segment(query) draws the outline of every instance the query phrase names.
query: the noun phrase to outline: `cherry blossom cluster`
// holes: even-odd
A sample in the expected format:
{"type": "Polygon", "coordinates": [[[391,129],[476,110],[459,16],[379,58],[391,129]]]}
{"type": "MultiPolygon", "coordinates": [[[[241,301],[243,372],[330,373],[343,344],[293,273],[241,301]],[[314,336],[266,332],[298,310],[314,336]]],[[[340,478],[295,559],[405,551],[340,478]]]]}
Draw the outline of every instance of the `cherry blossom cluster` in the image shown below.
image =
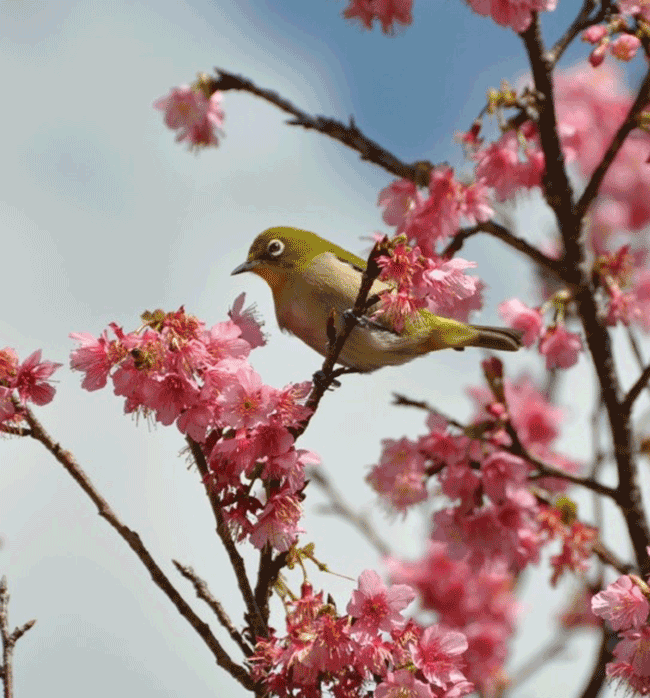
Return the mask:
{"type": "Polygon", "coordinates": [[[55,394],[55,388],[50,382],[51,375],[63,364],[47,361],[41,361],[42,350],[37,350],[21,363],[15,351],[11,348],[6,347],[0,351],[0,432],[3,424],[14,424],[19,425],[22,420],[21,408],[29,402],[41,406],[51,402],[55,394]]]}
{"type": "Polygon", "coordinates": [[[334,604],[323,600],[323,592],[315,593],[308,582],[302,584],[301,597],[287,602],[286,635],[278,636],[274,631],[268,639],[258,639],[255,653],[249,660],[254,678],[262,682],[269,695],[282,697],[311,698],[322,695],[326,688],[336,698],[353,698],[367,695],[367,690],[374,686],[374,698],[393,698],[397,696],[412,696],[416,698],[458,698],[471,692],[475,686],[463,674],[468,641],[461,632],[439,625],[424,628],[412,620],[405,620],[402,610],[414,600],[415,592],[407,585],[397,584],[387,588],[373,570],[366,570],[359,576],[358,585],[347,605],[347,614],[339,615],[334,604]]]}
{"type": "Polygon", "coordinates": [[[168,128],[178,131],[176,141],[186,141],[191,148],[198,147],[217,146],[219,142],[219,137],[222,133],[224,114],[221,107],[221,92],[216,91],[211,94],[204,87],[204,81],[200,78],[193,86],[184,86],[172,88],[169,94],[157,100],[153,106],[164,112],[164,121],[168,128]]]}
{"type": "Polygon", "coordinates": [[[110,324],[112,339],[106,330],[97,338],[85,332],[70,335],[81,344],[71,355],[71,367],[84,373],[82,387],[90,391],[105,387],[110,376],[115,394],[125,397],[125,413],[137,412],[152,416],[163,425],[176,424],[179,430],[201,445],[209,470],[208,485],[219,502],[225,520],[241,539],[245,538],[260,549],[268,544],[284,552],[297,540],[305,466],[318,462],[313,453],[295,448],[291,430],[310,414],[304,403],[311,387],[310,383],[290,385],[281,390],[265,385],[247,360],[250,350],[265,343],[260,327],[251,310],[243,310],[244,293],[235,301],[229,320],[209,328],[182,308],[175,312],[157,311],[143,314],[144,325],[137,331],[126,333],[118,325],[110,324]]]}
{"type": "MultiPolygon", "coordinates": [[[[566,569],[568,552],[572,550],[573,569],[582,570],[584,558],[575,549],[590,553],[588,543],[580,549],[576,542],[580,531],[557,525],[553,528],[548,522],[550,516],[531,491],[529,477],[534,468],[529,461],[508,451],[513,444],[512,428],[518,440],[528,453],[556,468],[569,472],[577,470],[577,465],[552,450],[562,412],[548,402],[527,377],[514,382],[505,379],[504,395],[497,398],[489,388],[474,388],[469,391],[481,407],[472,423],[458,435],[443,417],[433,412],[427,419],[428,433],[415,441],[404,438],[397,441],[385,440],[379,463],[372,468],[366,480],[393,510],[403,513],[410,507],[426,499],[429,480],[435,475],[440,491],[455,504],[435,512],[432,538],[449,544],[452,555],[465,558],[474,568],[495,560],[504,561],[509,569],[519,570],[538,559],[540,546],[552,538],[561,538],[567,549],[556,563],[566,569]]],[[[535,485],[549,492],[563,491],[565,485],[560,478],[538,478],[535,485]]],[[[499,361],[492,359],[483,363],[487,371],[499,361]]]]}
{"type": "Polygon", "coordinates": [[[592,612],[610,623],[613,630],[619,632],[619,641],[612,652],[616,660],[606,665],[606,672],[608,676],[621,679],[640,695],[648,695],[650,691],[650,655],[647,648],[650,642],[650,627],[648,623],[650,588],[642,579],[633,575],[623,575],[604,590],[594,595],[592,599],[592,612]]]}
{"type": "Polygon", "coordinates": [[[523,331],[522,341],[525,346],[532,346],[535,342],[539,342],[538,346],[540,354],[546,358],[546,369],[561,368],[569,368],[577,362],[579,353],[584,348],[580,336],[567,330],[565,324],[565,308],[571,299],[565,292],[560,292],[537,308],[531,308],[519,300],[515,298],[502,302],[499,306],[499,312],[504,321],[512,327],[523,331]],[[551,309],[555,309],[555,320],[546,327],[543,319],[544,313],[551,309]]]}
{"type": "MultiPolygon", "coordinates": [[[[618,130],[626,119],[633,100],[624,86],[624,76],[618,67],[607,64],[596,71],[581,66],[555,75],[556,108],[562,147],[567,161],[573,163],[584,180],[589,179],[605,154],[618,130]]],[[[650,168],[647,163],[650,153],[650,136],[642,129],[635,129],[626,138],[600,186],[598,198],[591,207],[588,221],[590,246],[597,255],[606,249],[609,239],[620,233],[639,232],[650,223],[650,200],[647,194],[650,184],[650,168]]]]}
{"type": "Polygon", "coordinates": [[[460,258],[448,259],[435,256],[423,257],[418,247],[410,248],[404,235],[399,235],[391,241],[388,254],[380,256],[377,261],[381,269],[380,279],[389,282],[391,288],[381,293],[378,305],[373,317],[385,316],[396,330],[401,331],[410,323],[417,323],[419,310],[425,309],[435,314],[466,321],[471,311],[480,308],[482,303],[482,284],[480,280],[466,274],[465,270],[477,265],[460,258]]]}
{"type": "MultiPolygon", "coordinates": [[[[533,12],[554,10],[557,4],[557,0],[467,0],[468,4],[475,12],[484,16],[491,16],[494,21],[503,26],[508,26],[518,32],[524,31],[530,24],[533,12]]],[[[390,33],[395,22],[406,25],[412,23],[412,8],[413,0],[349,0],[350,4],[343,13],[345,18],[359,20],[365,28],[371,29],[375,20],[380,21],[384,33],[390,33]]]]}
{"type": "Polygon", "coordinates": [[[633,59],[641,45],[640,35],[642,36],[643,28],[639,28],[638,34],[629,26],[628,19],[640,20],[644,24],[650,22],[650,7],[647,2],[637,2],[633,0],[622,0],[617,3],[619,14],[612,15],[606,24],[592,25],[585,30],[582,36],[583,40],[596,46],[588,58],[593,68],[602,65],[608,50],[617,59],[623,61],[629,61],[633,59]]]}
{"type": "Polygon", "coordinates": [[[463,656],[467,664],[464,672],[469,680],[473,682],[481,695],[497,695],[505,680],[504,666],[508,650],[508,642],[514,631],[519,608],[514,595],[514,576],[502,561],[487,563],[476,569],[470,566],[467,561],[451,557],[447,546],[443,543],[431,540],[425,553],[419,560],[409,562],[392,559],[388,561],[392,581],[410,585],[416,590],[423,610],[435,612],[439,623],[443,626],[463,633],[467,640],[467,649],[463,656]]]}

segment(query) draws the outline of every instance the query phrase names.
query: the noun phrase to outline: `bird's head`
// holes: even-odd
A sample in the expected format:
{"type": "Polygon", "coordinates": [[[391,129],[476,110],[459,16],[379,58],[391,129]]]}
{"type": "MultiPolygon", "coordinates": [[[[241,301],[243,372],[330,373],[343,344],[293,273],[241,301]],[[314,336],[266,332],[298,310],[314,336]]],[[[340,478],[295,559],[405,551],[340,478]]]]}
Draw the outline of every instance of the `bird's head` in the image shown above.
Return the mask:
{"type": "Polygon", "coordinates": [[[266,230],[257,236],[250,247],[246,261],[234,269],[230,274],[234,275],[250,271],[265,279],[272,289],[276,289],[293,276],[300,273],[316,256],[326,252],[331,252],[338,256],[345,255],[352,256],[340,247],[311,232],[286,226],[278,226],[266,230]]]}

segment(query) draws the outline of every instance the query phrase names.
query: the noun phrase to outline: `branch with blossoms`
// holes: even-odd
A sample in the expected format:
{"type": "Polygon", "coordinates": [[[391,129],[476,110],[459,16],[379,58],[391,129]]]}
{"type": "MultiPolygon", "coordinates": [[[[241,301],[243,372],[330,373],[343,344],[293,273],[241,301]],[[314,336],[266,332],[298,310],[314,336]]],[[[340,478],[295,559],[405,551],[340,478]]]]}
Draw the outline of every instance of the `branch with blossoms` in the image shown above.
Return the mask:
{"type": "MultiPolygon", "coordinates": [[[[502,695],[509,687],[504,667],[517,616],[516,579],[549,552],[550,585],[571,574],[584,582],[579,602],[567,612],[576,627],[598,627],[603,639],[585,695],[597,695],[607,673],[643,695],[650,692],[648,653],[650,601],[650,532],[640,490],[632,411],[650,376],[638,346],[639,372],[626,392],[613,352],[611,327],[650,329],[650,272],[641,231],[650,224],[649,72],[633,98],[624,91],[611,61],[631,62],[641,51],[650,56],[648,3],[586,0],[565,33],[547,49],[539,13],[555,9],[555,0],[467,0],[472,9],[519,33],[532,69],[531,85],[492,89],[468,131],[460,136],[469,167],[466,173],[424,159],[410,165],[362,133],[354,124],[308,114],[274,91],[221,69],[155,102],[178,139],[194,149],[219,146],[224,122],[223,93],[238,89],[262,99],[292,116],[288,123],[327,135],[400,179],[386,184],[376,199],[392,237],[377,235],[353,308],[327,322],[327,357],[311,381],[276,388],[265,384],[247,359],[265,340],[258,320],[240,295],[225,321],[210,327],[184,310],[144,312],[140,327],[130,332],[113,323],[98,337],[78,332],[70,365],[84,374],[81,387],[94,391],[109,385],[125,400],[125,411],[177,428],[187,442],[244,605],[242,620],[235,621],[189,566],[175,563],[242,655],[232,659],[204,621],[194,613],[146,549],[139,535],[120,521],[72,456],[47,433],[27,403],[44,406],[55,396],[50,378],[58,366],[35,353],[22,362],[10,348],[0,352],[0,431],[15,437],[37,439],[66,470],[146,567],[155,582],[204,641],[219,665],[256,696],[314,698],[328,692],[340,697],[459,698],[473,690],[484,696],[502,695]],[[600,395],[593,426],[606,413],[613,443],[608,457],[594,444],[594,470],[586,477],[582,465],[557,449],[565,414],[526,372],[512,377],[494,357],[484,360],[485,385],[469,389],[477,412],[467,424],[445,417],[423,400],[400,400],[427,409],[426,430],[417,438],[386,439],[365,480],[386,508],[402,516],[437,497],[421,558],[408,562],[396,557],[373,531],[364,531],[385,557],[392,581],[386,585],[374,570],[361,571],[344,609],[310,582],[308,565],[329,570],[300,539],[309,468],[319,461],[312,452],[297,447],[327,390],[350,369],[335,367],[349,335],[360,323],[406,333],[428,313],[465,322],[482,306],[483,282],[469,272],[477,264],[456,256],[468,238],[481,232],[491,235],[533,261],[541,277],[541,299],[535,306],[513,297],[498,305],[501,316],[557,381],[585,355],[593,361],[600,395]],[[635,561],[620,560],[600,539],[598,528],[582,521],[567,488],[575,484],[618,504],[632,544],[635,561]],[[495,207],[538,189],[555,220],[558,240],[539,248],[494,220],[495,207]],[[593,48],[584,65],[570,72],[557,72],[559,58],[579,35],[593,48]],[[586,579],[595,560],[599,566],[597,586],[603,586],[603,568],[621,575],[602,592],[586,579]],[[271,597],[275,593],[284,605],[284,632],[271,625],[271,597]],[[602,482],[600,465],[612,460],[619,479],[614,487],[602,482]],[[435,624],[405,613],[417,595],[422,611],[435,614],[435,624]],[[251,572],[240,549],[249,545],[257,551],[257,570],[251,572]],[[300,589],[292,589],[285,572],[298,566],[303,573],[300,589]],[[611,662],[606,639],[619,634],[611,662]],[[383,292],[370,294],[375,279],[383,283],[383,292]]],[[[351,0],[342,14],[370,30],[377,23],[386,34],[412,22],[412,0],[351,0]]],[[[313,478],[326,488],[334,509],[362,530],[368,522],[344,502],[325,477],[312,467],[313,478]]]]}

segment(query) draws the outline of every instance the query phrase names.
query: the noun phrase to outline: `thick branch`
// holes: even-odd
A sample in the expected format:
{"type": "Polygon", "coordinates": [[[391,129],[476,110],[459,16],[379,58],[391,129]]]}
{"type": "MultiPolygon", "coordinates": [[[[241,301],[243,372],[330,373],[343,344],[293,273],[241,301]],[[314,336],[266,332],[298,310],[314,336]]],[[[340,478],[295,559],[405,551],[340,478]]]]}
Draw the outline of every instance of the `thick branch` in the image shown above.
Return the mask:
{"type": "Polygon", "coordinates": [[[312,116],[304,112],[274,91],[259,87],[249,79],[229,73],[219,68],[215,68],[218,77],[208,81],[209,88],[214,91],[242,90],[266,100],[294,117],[286,123],[318,131],[344,144],[360,154],[362,160],[372,162],[398,177],[410,180],[421,186],[427,186],[433,165],[425,161],[409,164],[403,162],[381,146],[364,135],[357,127],[352,117],[348,126],[336,120],[320,116],[312,116]]]}
{"type": "Polygon", "coordinates": [[[93,502],[97,508],[98,512],[132,549],[149,572],[154,583],[164,592],[180,613],[190,624],[210,649],[218,664],[248,690],[255,691],[255,684],[247,671],[232,660],[212,633],[208,624],[199,618],[172,584],[142,542],[137,532],[133,531],[120,521],[107,502],[98,492],[88,477],[78,464],[71,453],[62,449],[60,445],[53,440],[29,409],[23,409],[23,414],[31,429],[31,436],[42,444],[66,470],[93,502]]]}
{"type": "Polygon", "coordinates": [[[533,75],[539,113],[538,126],[542,148],[545,156],[546,169],[543,178],[543,192],[546,200],[556,216],[559,230],[563,238],[565,252],[564,261],[564,278],[571,283],[579,283],[579,266],[582,260],[582,254],[579,243],[579,218],[573,215],[573,194],[566,171],[564,158],[558,135],[552,80],[553,64],[544,49],[538,15],[533,12],[533,19],[528,29],[521,34],[527,51],[533,75]]]}

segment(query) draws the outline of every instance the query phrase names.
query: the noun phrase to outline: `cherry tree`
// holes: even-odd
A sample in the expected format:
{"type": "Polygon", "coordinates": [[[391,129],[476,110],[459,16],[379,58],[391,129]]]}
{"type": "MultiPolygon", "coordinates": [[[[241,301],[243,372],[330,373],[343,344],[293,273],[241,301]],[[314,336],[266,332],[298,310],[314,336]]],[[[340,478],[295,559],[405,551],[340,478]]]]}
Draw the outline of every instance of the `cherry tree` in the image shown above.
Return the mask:
{"type": "MultiPolygon", "coordinates": [[[[650,58],[650,6],[647,2],[586,0],[565,32],[551,45],[542,32],[543,14],[555,10],[555,0],[469,0],[470,9],[518,34],[530,64],[530,77],[489,91],[483,109],[457,138],[467,161],[462,173],[445,163],[405,162],[365,135],[354,123],[309,114],[270,88],[224,70],[200,74],[193,84],[174,88],[154,104],[177,139],[196,151],[218,148],[226,127],[226,94],[235,90],[250,94],[289,115],[289,124],[327,136],[383,170],[388,180],[376,197],[386,229],[375,238],[357,299],[339,332],[331,322],[327,357],[312,379],[278,388],[266,384],[249,362],[250,353],[267,341],[256,313],[237,296],[227,318],[211,326],[184,308],[146,311],[130,330],[112,322],[98,337],[80,330],[72,335],[71,367],[82,374],[81,387],[89,392],[111,387],[129,412],[180,431],[213,513],[216,533],[226,552],[244,604],[244,616],[236,620],[191,567],[174,561],[221,626],[216,633],[193,609],[138,536],[120,518],[71,454],[50,434],[34,410],[55,400],[52,378],[60,364],[44,359],[39,350],[22,359],[10,346],[0,351],[0,431],[39,442],[66,470],[148,570],[153,581],[203,641],[219,666],[255,696],[418,697],[507,694],[519,685],[505,670],[510,641],[522,619],[516,595],[518,578],[532,565],[547,564],[550,586],[569,575],[580,582],[580,593],[568,604],[560,622],[566,632],[589,626],[602,637],[590,680],[576,692],[595,697],[610,679],[639,694],[649,693],[650,536],[638,471],[648,447],[634,409],[650,378],[639,338],[650,329],[650,282],[645,235],[650,218],[650,70],[633,93],[626,87],[621,64],[650,58]],[[360,569],[347,599],[336,599],[310,581],[310,568],[329,571],[335,562],[320,560],[300,518],[312,488],[320,486],[349,524],[364,528],[364,521],[324,475],[305,435],[323,400],[340,400],[347,371],[336,363],[354,325],[365,320],[371,285],[377,278],[389,283],[376,314],[389,316],[398,330],[420,309],[464,321],[483,305],[483,282],[471,273],[477,263],[459,256],[468,238],[488,234],[533,262],[538,272],[538,303],[525,304],[514,291],[498,305],[504,322],[520,332],[530,361],[544,366],[548,380],[538,385],[528,373],[512,375],[507,362],[490,355],[481,362],[484,383],[468,387],[475,404],[475,417],[466,423],[418,396],[397,394],[396,403],[412,409],[426,424],[418,438],[387,438],[366,480],[385,508],[402,516],[436,499],[420,559],[406,560],[384,548],[372,529],[364,532],[384,556],[386,574],[360,569]],[[555,402],[555,384],[582,356],[593,365],[598,395],[595,416],[605,415],[608,449],[596,452],[593,462],[577,463],[557,448],[565,413],[555,402]],[[555,236],[536,246],[512,228],[503,214],[509,201],[530,190],[540,191],[555,223],[555,236]],[[588,519],[573,498],[578,489],[616,505],[624,521],[633,555],[627,560],[603,542],[602,521],[588,519]],[[612,346],[615,327],[627,336],[639,364],[627,390],[612,346]],[[581,39],[587,46],[582,61],[567,70],[557,65],[571,43],[581,39]],[[257,550],[257,571],[246,568],[241,548],[257,550]],[[608,462],[616,469],[617,484],[608,486],[601,473],[608,462]],[[229,636],[240,656],[225,649],[218,632],[229,636]]],[[[350,0],[343,18],[387,35],[409,30],[415,11],[410,0],[350,0]]],[[[7,591],[4,583],[0,592],[0,628],[5,649],[1,677],[11,696],[13,647],[31,624],[11,632],[6,617],[7,591]]]]}

